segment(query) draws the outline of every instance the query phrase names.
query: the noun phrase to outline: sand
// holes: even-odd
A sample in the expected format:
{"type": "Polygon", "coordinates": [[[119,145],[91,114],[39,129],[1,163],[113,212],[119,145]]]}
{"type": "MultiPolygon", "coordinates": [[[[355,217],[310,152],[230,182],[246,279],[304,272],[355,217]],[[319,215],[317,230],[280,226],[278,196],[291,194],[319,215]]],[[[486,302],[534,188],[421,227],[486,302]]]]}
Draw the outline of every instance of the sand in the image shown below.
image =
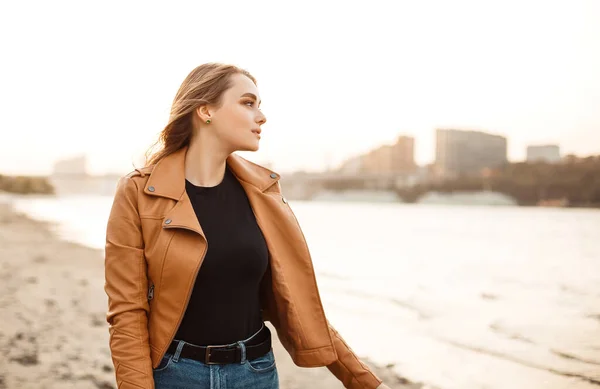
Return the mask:
{"type": "MultiPolygon", "coordinates": [[[[51,231],[51,226],[14,212],[8,205],[0,204],[0,389],[25,388],[53,388],[104,389],[115,388],[114,372],[108,345],[108,325],[105,320],[107,299],[103,289],[104,281],[103,255],[101,251],[58,239],[51,231]]],[[[282,389],[313,388],[344,388],[326,368],[300,368],[295,366],[279,342],[273,329],[274,348],[282,389]]],[[[364,359],[391,388],[412,389],[425,388],[418,384],[413,384],[395,374],[390,367],[378,367],[364,359]]]]}

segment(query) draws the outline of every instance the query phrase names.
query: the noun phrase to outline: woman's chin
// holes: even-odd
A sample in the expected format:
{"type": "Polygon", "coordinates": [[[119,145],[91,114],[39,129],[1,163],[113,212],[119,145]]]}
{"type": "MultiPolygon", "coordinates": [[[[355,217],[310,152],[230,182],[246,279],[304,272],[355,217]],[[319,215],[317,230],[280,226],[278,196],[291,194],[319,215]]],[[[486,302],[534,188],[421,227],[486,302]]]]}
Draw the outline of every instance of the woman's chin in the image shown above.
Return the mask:
{"type": "Polygon", "coordinates": [[[248,144],[248,151],[258,151],[260,147],[260,140],[255,140],[257,141],[248,144]]]}
{"type": "Polygon", "coordinates": [[[236,149],[239,151],[247,151],[254,152],[259,150],[259,142],[249,144],[241,145],[236,149]]]}

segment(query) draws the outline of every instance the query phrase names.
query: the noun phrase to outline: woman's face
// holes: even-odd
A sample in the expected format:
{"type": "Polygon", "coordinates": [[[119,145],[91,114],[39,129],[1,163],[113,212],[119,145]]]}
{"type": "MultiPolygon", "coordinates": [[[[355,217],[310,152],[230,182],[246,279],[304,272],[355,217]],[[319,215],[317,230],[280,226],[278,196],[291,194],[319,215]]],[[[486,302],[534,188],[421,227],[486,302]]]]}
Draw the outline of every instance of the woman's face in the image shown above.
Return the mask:
{"type": "Polygon", "coordinates": [[[211,124],[206,124],[206,119],[201,124],[201,131],[210,131],[218,140],[228,152],[241,151],[257,151],[259,147],[261,125],[266,122],[266,118],[259,108],[260,104],[260,97],[256,85],[246,76],[242,74],[234,74],[231,78],[232,87],[225,91],[222,97],[222,105],[218,107],[200,107],[198,113],[202,118],[207,118],[211,120],[211,124]]]}

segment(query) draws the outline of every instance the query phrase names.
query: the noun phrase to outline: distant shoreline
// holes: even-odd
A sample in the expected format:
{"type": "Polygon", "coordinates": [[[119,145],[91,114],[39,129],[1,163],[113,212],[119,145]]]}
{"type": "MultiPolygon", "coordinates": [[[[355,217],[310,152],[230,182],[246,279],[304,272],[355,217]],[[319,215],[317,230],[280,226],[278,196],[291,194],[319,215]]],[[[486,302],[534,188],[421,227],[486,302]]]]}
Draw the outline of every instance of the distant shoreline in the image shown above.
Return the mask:
{"type": "MultiPolygon", "coordinates": [[[[484,205],[478,200],[471,202],[468,198],[475,199],[484,195],[497,197],[489,205],[510,205],[579,208],[600,208],[600,155],[586,158],[570,158],[559,164],[539,163],[511,163],[503,167],[476,174],[452,177],[438,177],[433,173],[409,184],[396,173],[366,174],[340,174],[333,172],[318,174],[293,174],[282,176],[280,183],[284,194],[288,199],[309,201],[316,199],[339,197],[343,202],[350,196],[365,202],[369,196],[374,202],[431,203],[432,198],[440,198],[444,204],[446,199],[463,197],[466,201],[458,201],[463,205],[475,204],[484,205]]],[[[12,176],[0,176],[0,191],[21,194],[88,194],[113,195],[120,176],[114,174],[100,175],[74,174],[63,174],[38,177],[12,176]]]]}

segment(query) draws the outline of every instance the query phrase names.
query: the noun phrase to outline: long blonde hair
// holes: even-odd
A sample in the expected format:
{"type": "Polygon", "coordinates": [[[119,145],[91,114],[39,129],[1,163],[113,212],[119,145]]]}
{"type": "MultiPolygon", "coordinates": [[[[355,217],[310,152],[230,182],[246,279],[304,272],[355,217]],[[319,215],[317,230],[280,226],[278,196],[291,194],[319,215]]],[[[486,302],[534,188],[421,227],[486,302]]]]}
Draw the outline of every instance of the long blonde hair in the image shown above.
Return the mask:
{"type": "Polygon", "coordinates": [[[196,108],[201,105],[207,104],[220,106],[223,93],[231,87],[231,76],[235,74],[242,74],[248,77],[256,84],[256,80],[249,72],[233,65],[217,63],[205,63],[193,69],[183,81],[174,99],[172,104],[168,123],[161,132],[156,143],[150,147],[146,153],[146,159],[145,166],[153,165],[165,157],[188,145],[193,132],[192,115],[196,108]],[[152,151],[158,146],[158,151],[152,151]]]}

